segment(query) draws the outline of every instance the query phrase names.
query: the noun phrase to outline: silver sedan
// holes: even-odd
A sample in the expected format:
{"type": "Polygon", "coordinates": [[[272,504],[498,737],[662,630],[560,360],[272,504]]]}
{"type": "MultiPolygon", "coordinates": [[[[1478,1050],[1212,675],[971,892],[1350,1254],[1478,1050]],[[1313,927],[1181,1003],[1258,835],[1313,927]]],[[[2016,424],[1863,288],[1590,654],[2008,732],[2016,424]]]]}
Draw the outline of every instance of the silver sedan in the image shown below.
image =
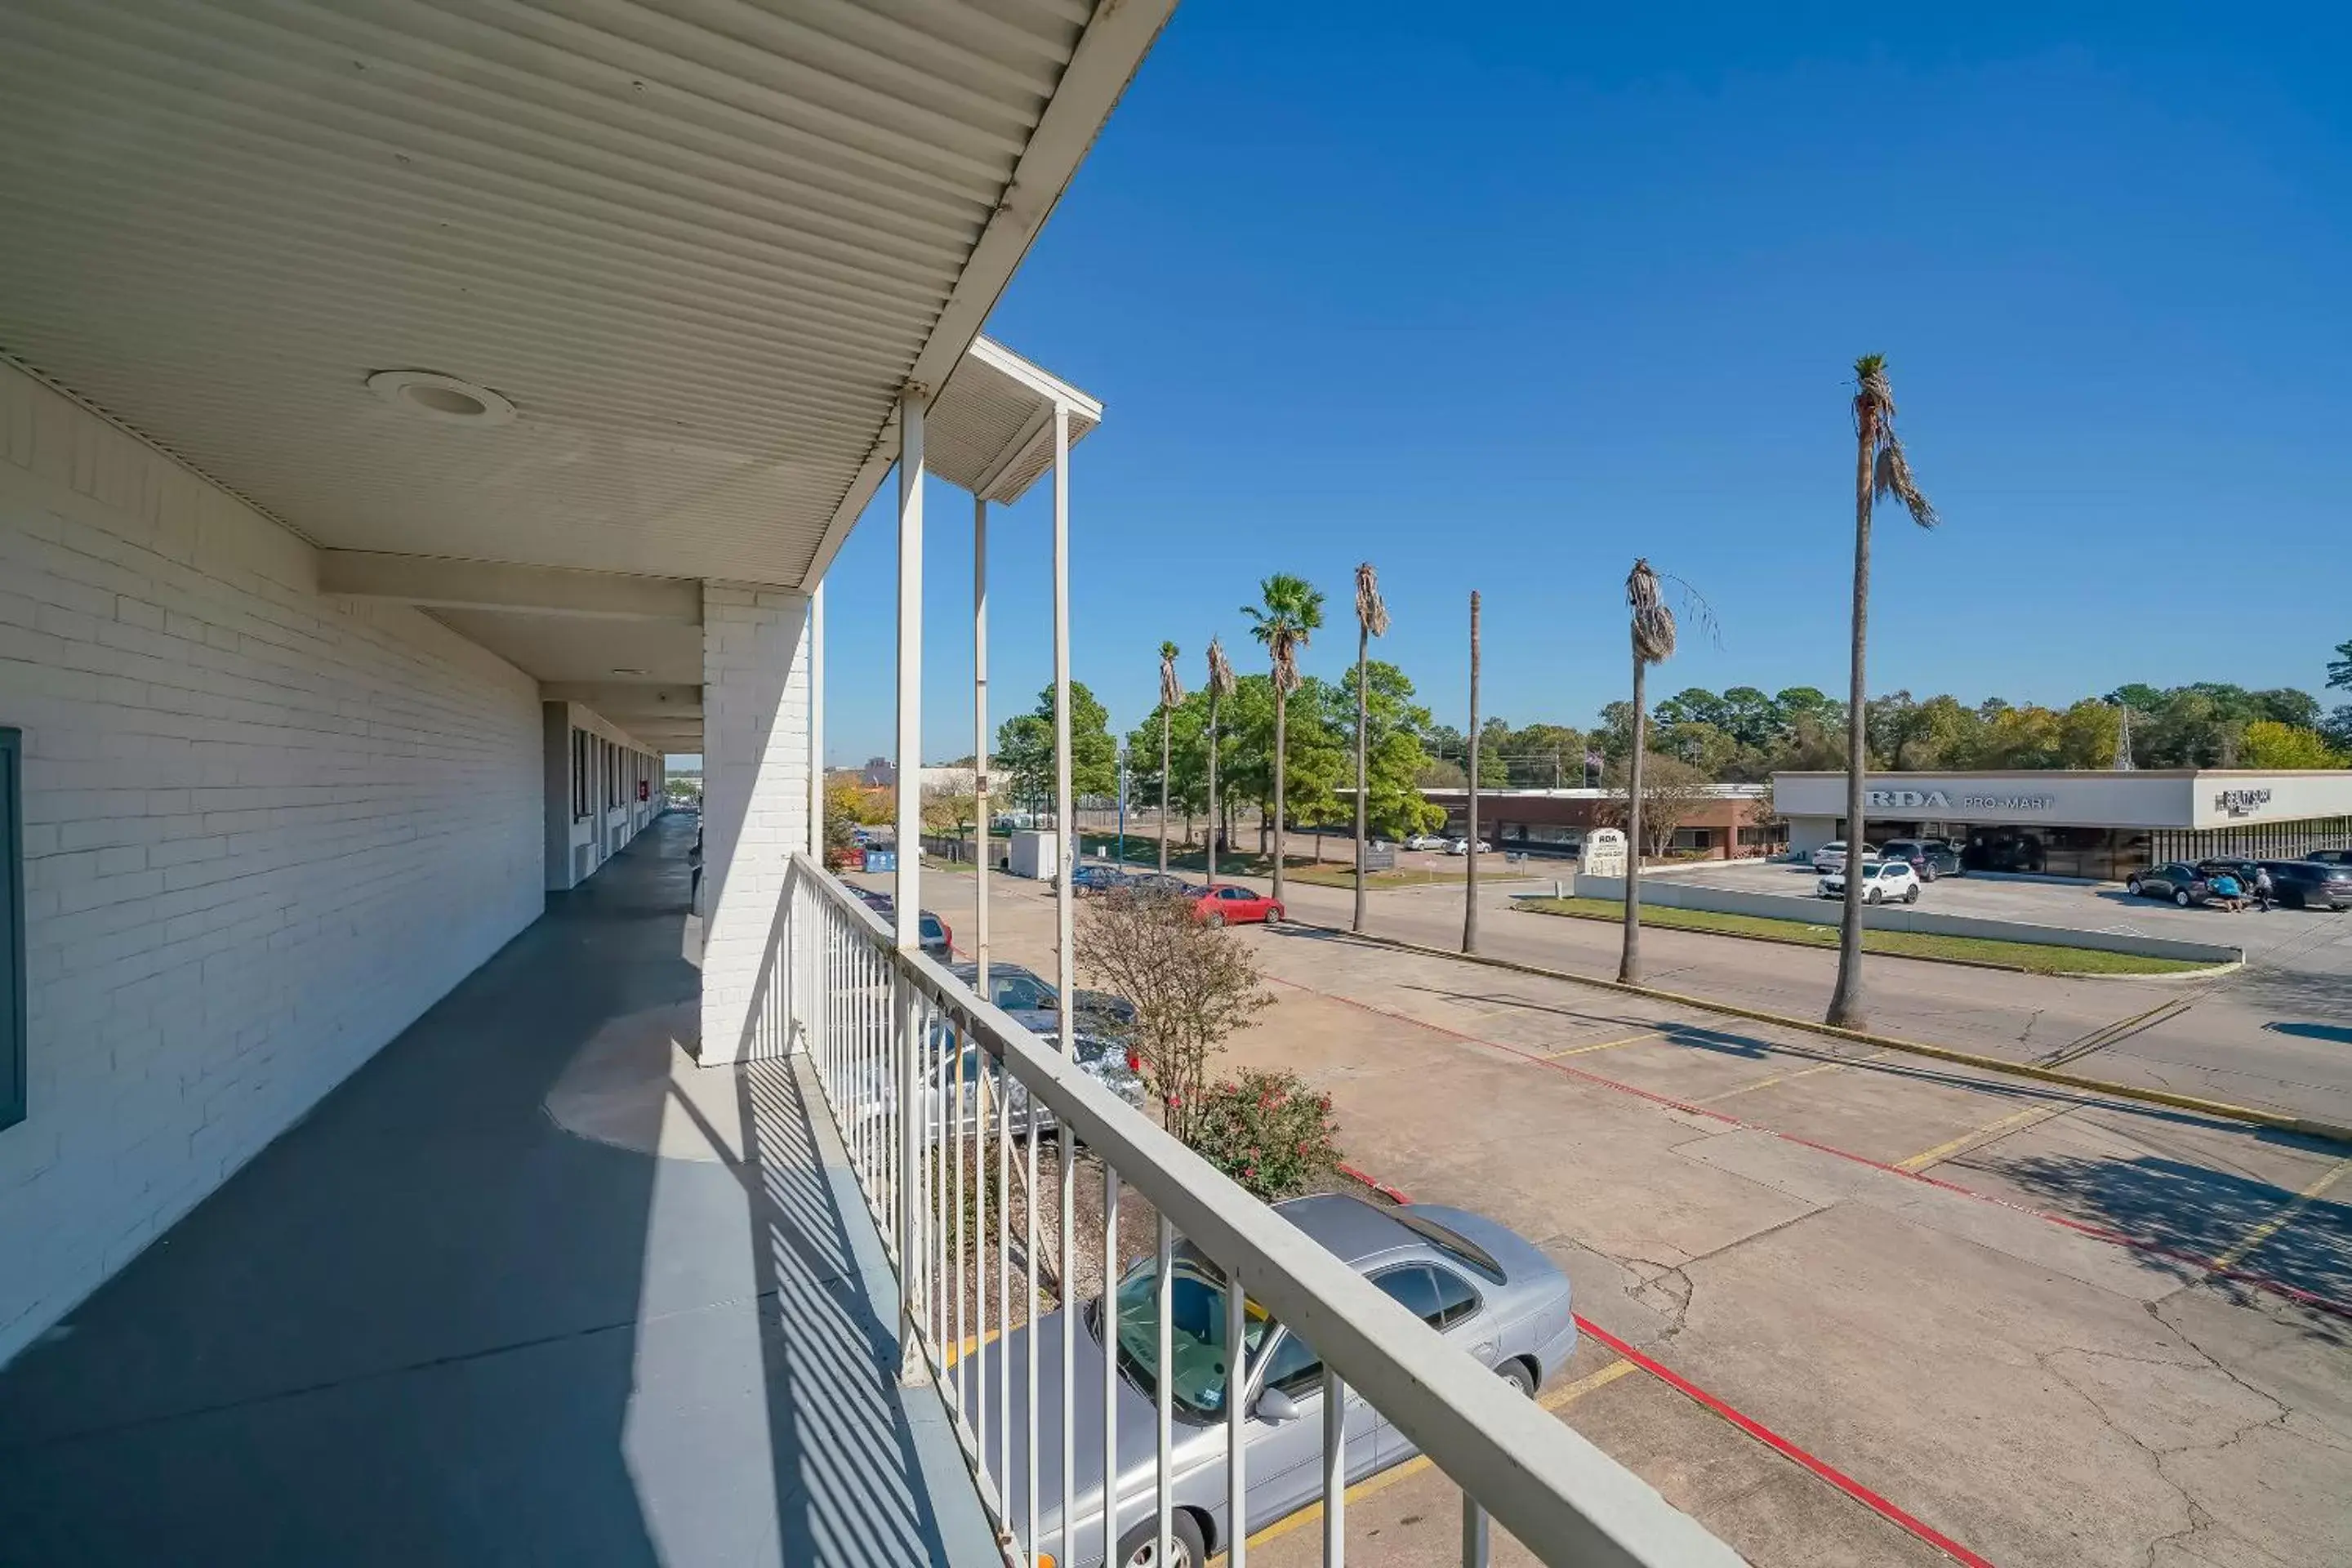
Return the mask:
{"type": "MultiPolygon", "coordinates": [[[[1528,1394],[1569,1359],[1577,1336],[1567,1277],[1533,1245],[1497,1222],[1464,1211],[1418,1204],[1384,1210],[1350,1195],[1318,1194],[1276,1204],[1275,1209],[1483,1363],[1528,1394]]],[[[1224,1461],[1229,1367],[1223,1272],[1185,1243],[1173,1252],[1171,1404],[1177,1426],[1173,1455],[1174,1557],[1163,1566],[1155,1551],[1158,1259],[1147,1257],[1130,1268],[1116,1289],[1119,1466],[1118,1558],[1122,1568],[1200,1568],[1230,1541],[1224,1461]]],[[[1010,1474],[999,1495],[1025,1499],[1028,1358],[1037,1357],[1040,1547],[1055,1553],[1058,1568],[1099,1566],[1103,1488],[1101,1384],[1106,1345],[1103,1303],[1048,1314],[967,1356],[949,1371],[970,1409],[984,1380],[989,1431],[982,1436],[992,1465],[997,1422],[1010,1416],[1010,1474]],[[1061,1338],[1073,1334],[1076,1529],[1068,1557],[1059,1556],[1061,1338]]],[[[1247,1530],[1258,1530],[1320,1499],[1322,1366],[1312,1346],[1246,1301],[1247,1530]]],[[[1350,1483],[1413,1457],[1415,1445],[1351,1392],[1346,1395],[1347,1471],[1350,1483]]]]}

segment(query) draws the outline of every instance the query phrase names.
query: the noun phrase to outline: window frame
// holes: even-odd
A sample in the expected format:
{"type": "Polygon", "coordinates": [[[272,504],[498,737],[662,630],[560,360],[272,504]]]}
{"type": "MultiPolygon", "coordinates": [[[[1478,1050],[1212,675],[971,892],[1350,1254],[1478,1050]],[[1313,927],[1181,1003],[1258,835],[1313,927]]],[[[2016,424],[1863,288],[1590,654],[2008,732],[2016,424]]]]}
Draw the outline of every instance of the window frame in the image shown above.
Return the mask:
{"type": "Polygon", "coordinates": [[[24,844],[22,822],[22,731],[0,726],[0,1131],[26,1120],[28,1022],[24,844]]]}

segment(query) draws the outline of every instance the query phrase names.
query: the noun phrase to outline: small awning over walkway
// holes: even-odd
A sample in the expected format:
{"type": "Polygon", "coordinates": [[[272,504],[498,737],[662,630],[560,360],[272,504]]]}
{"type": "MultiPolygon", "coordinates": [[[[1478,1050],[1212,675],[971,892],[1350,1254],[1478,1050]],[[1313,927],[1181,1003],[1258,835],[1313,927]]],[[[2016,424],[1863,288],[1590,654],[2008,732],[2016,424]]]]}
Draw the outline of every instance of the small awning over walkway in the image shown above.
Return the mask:
{"type": "Polygon", "coordinates": [[[699,981],[681,954],[691,818],[660,823],[449,995],[0,1376],[0,1556],[13,1565],[522,1563],[864,1564],[1000,1561],[935,1394],[894,1385],[896,1289],[827,1127],[811,1125],[793,1062],[699,1071],[688,1065],[699,981]]]}

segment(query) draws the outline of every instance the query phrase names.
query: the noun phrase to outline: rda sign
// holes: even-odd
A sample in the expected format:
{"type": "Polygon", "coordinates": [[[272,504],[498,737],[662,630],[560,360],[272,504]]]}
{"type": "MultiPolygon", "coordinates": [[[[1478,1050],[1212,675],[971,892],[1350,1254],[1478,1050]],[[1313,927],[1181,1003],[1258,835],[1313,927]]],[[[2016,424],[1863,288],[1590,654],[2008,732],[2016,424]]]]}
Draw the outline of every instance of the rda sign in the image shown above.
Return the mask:
{"type": "Polygon", "coordinates": [[[1584,837],[1580,865],[1580,873],[1599,877],[1622,878],[1627,872],[1627,841],[1623,832],[1613,828],[1597,828],[1588,832],[1584,837]]]}
{"type": "Polygon", "coordinates": [[[1869,809],[1901,809],[2015,812],[2051,810],[2056,804],[2054,795],[2040,794],[2007,794],[1954,793],[1939,788],[1921,789],[1866,789],[1864,801],[1869,809]]]}

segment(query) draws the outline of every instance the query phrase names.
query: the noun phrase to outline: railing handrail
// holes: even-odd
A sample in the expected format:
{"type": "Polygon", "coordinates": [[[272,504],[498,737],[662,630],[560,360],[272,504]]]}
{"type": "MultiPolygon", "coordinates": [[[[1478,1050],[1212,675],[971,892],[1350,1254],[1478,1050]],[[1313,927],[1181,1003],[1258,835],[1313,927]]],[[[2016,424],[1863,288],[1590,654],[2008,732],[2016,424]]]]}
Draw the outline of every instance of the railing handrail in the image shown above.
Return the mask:
{"type": "Polygon", "coordinates": [[[896,952],[894,937],[870,909],[804,854],[794,860],[879,945],[925,994],[976,1026],[1014,1078],[1213,1262],[1239,1269],[1249,1295],[1310,1343],[1320,1357],[1496,1520],[1549,1563],[1656,1568],[1740,1563],[1741,1558],[1643,1481],[1443,1337],[1411,1311],[1090,1076],[922,953],[896,952]]]}

